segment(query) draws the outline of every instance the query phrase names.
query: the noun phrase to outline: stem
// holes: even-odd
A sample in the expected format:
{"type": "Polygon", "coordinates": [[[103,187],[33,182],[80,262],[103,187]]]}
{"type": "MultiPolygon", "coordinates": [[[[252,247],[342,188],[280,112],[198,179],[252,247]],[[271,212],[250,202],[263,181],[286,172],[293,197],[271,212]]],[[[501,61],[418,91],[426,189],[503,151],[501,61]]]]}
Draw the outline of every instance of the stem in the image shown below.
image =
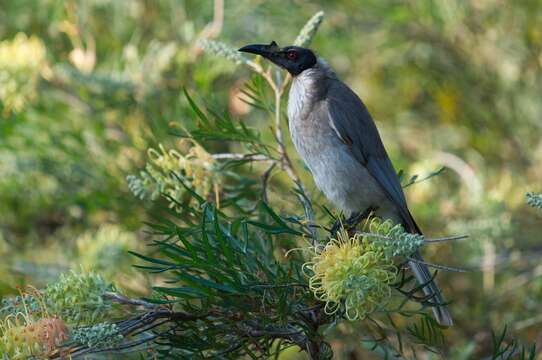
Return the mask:
{"type": "Polygon", "coordinates": [[[273,160],[264,155],[256,154],[252,154],[232,153],[220,153],[216,154],[212,154],[213,159],[221,160],[225,159],[240,160],[263,161],[271,161],[273,160]]]}
{"type": "Polygon", "coordinates": [[[448,271],[455,272],[467,272],[467,270],[459,268],[442,265],[430,263],[417,259],[411,257],[407,257],[408,260],[416,263],[425,265],[432,268],[448,271]]]}
{"type": "Polygon", "coordinates": [[[275,97],[275,110],[274,133],[277,143],[277,150],[279,154],[281,168],[286,171],[287,175],[306,192],[306,190],[299,177],[295,171],[290,158],[289,157],[284,143],[281,122],[281,98],[287,86],[292,77],[288,74],[282,83],[275,81],[271,75],[271,66],[265,71],[259,63],[253,61],[249,61],[245,64],[248,66],[254,71],[263,77],[273,90],[275,97]]]}
{"type": "Polygon", "coordinates": [[[111,292],[106,292],[103,294],[103,298],[109,300],[122,304],[126,305],[130,305],[141,306],[145,308],[152,309],[158,308],[159,306],[160,305],[150,303],[139,299],[133,299],[117,293],[111,292]]]}

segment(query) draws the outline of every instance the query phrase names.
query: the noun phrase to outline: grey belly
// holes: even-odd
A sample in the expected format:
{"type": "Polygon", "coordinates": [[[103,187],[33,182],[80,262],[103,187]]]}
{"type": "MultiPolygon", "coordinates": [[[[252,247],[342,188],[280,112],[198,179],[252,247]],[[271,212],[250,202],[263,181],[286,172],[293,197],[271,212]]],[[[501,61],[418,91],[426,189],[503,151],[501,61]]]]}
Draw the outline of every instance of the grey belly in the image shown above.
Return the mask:
{"type": "Polygon", "coordinates": [[[351,155],[347,145],[343,144],[336,136],[330,143],[320,142],[319,148],[311,148],[302,143],[294,140],[298,151],[313,175],[316,185],[334,205],[342,210],[348,215],[356,212],[363,211],[370,207],[377,207],[382,210],[389,209],[389,203],[384,193],[369,172],[351,155]]]}

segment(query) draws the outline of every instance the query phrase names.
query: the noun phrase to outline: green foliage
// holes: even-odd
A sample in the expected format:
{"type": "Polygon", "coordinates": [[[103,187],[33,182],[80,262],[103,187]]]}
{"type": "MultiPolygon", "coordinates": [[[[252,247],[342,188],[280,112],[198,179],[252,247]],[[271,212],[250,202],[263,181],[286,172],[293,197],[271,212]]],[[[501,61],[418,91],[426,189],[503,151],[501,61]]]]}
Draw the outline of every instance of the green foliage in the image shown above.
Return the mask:
{"type": "Polygon", "coordinates": [[[536,345],[534,344],[528,348],[520,344],[516,340],[506,341],[507,331],[507,326],[504,326],[502,332],[498,333],[492,332],[492,341],[493,353],[491,359],[494,360],[499,360],[501,359],[506,360],[510,359],[529,360],[535,360],[536,356],[536,345]]]}
{"type": "Polygon", "coordinates": [[[136,254],[149,264],[137,266],[155,272],[163,273],[169,286],[154,286],[157,295],[153,299],[166,298],[184,311],[202,316],[196,321],[178,323],[174,333],[166,336],[171,352],[189,357],[203,352],[212,357],[225,352],[234,357],[250,354],[269,357],[272,351],[280,351],[287,343],[274,350],[271,345],[277,333],[305,331],[302,320],[298,319],[304,312],[310,311],[312,297],[303,289],[306,283],[303,274],[299,271],[300,262],[292,259],[286,263],[275,259],[276,237],[300,235],[299,231],[292,228],[264,204],[258,205],[258,209],[249,219],[242,216],[227,216],[209,203],[200,202],[200,206],[193,208],[191,216],[198,220],[192,224],[152,226],[166,240],[155,240],[154,245],[161,257],[151,257],[136,254]],[[246,341],[250,333],[264,335],[254,335],[254,341],[246,341]]]}
{"type": "MultiPolygon", "coordinates": [[[[217,15],[211,24],[214,3],[202,1],[92,1],[7,0],[0,7],[0,245],[0,295],[18,293],[12,284],[28,281],[41,285],[72,266],[98,270],[107,279],[122,279],[117,283],[181,310],[184,302],[157,291],[148,295],[143,272],[127,271],[126,249],[169,263],[152,274],[153,282],[165,288],[193,286],[172,271],[183,272],[182,265],[160,253],[160,246],[143,247],[142,220],[153,224],[147,236],[161,242],[169,239],[176,226],[190,239],[201,234],[202,203],[217,211],[220,224],[226,227],[245,220],[248,230],[247,243],[265,236],[252,222],[273,230],[279,220],[302,234],[268,234],[263,246],[272,246],[274,259],[287,270],[307,261],[297,251],[284,258],[285,251],[322,242],[330,217],[320,208],[327,206],[293,150],[284,130],[284,149],[277,148],[274,112],[286,104],[276,104],[269,80],[285,93],[288,78],[262,61],[236,52],[237,48],[248,43],[275,40],[282,45],[308,43],[336,69],[339,76],[361,95],[374,117],[394,165],[410,174],[425,174],[431,169],[448,169],[443,175],[421,183],[415,175],[404,179],[410,208],[427,237],[444,233],[470,234],[469,241],[423,248],[425,258],[481,270],[458,275],[439,272],[439,284],[451,305],[457,329],[445,333],[441,357],[486,358],[495,352],[488,338],[488,324],[511,323],[518,348],[540,335],[540,323],[530,319],[539,311],[541,285],[538,276],[539,212],[524,210],[523,193],[540,185],[542,153],[540,133],[542,28],[538,1],[528,1],[365,1],[362,8],[353,0],[280,3],[242,0],[225,3],[223,20],[217,15]],[[199,169],[201,183],[195,183],[176,159],[173,169],[163,168],[147,156],[150,148],[162,156],[161,144],[166,153],[174,151],[186,159],[196,144],[213,157],[212,166],[199,169]],[[285,149],[304,187],[300,191],[285,174],[280,152],[285,149]],[[264,196],[276,219],[258,205],[264,196]],[[170,133],[194,139],[181,145],[170,133]],[[130,190],[146,196],[144,202],[130,195],[130,190]],[[239,64],[251,73],[232,70],[239,64]],[[195,95],[186,100],[182,89],[195,95]],[[151,165],[156,172],[152,177],[146,167],[151,165]]],[[[358,346],[363,336],[380,356],[431,357],[421,343],[432,344],[433,325],[418,306],[409,301],[397,314],[391,306],[406,299],[400,295],[389,303],[393,324],[379,312],[373,313],[379,329],[371,320],[322,325],[318,331],[301,331],[314,340],[323,335],[333,344],[336,358],[372,356],[358,346]]],[[[217,318],[191,321],[192,330],[180,335],[165,325],[156,327],[154,335],[184,336],[202,348],[214,348],[213,340],[198,338],[200,330],[222,322],[217,318]]],[[[2,297],[0,316],[44,310],[31,290],[15,298],[2,297]]],[[[23,334],[36,319],[20,319],[2,334],[23,334]]],[[[232,293],[211,287],[207,305],[232,293]]],[[[221,285],[220,278],[211,278],[202,267],[187,273],[221,285]]],[[[64,337],[60,321],[48,317],[42,324],[60,325],[52,338],[59,340],[64,337]]],[[[295,293],[319,305],[304,286],[295,286],[295,293]]],[[[265,329],[267,340],[285,329],[265,329]]],[[[189,308],[202,306],[199,298],[187,300],[189,308]]],[[[253,294],[266,305],[268,291],[253,294]]],[[[406,242],[397,261],[412,249],[406,242]]],[[[528,201],[536,207],[538,195],[528,195],[528,201]]],[[[323,342],[317,341],[323,354],[330,352],[323,342]]],[[[244,287],[234,294],[246,300],[244,287]]],[[[302,340],[287,338],[278,346],[302,340]]],[[[281,285],[297,278],[287,275],[281,285]]],[[[16,356],[28,358],[28,349],[16,356]]],[[[125,333],[127,322],[117,326],[125,333]]],[[[239,339],[242,328],[231,337],[239,339]]],[[[212,242],[212,251],[222,251],[212,242]]]]}
{"type": "Polygon", "coordinates": [[[429,317],[422,317],[419,323],[415,323],[411,325],[407,329],[411,336],[415,339],[417,343],[435,347],[444,345],[445,341],[443,333],[434,319],[429,317]]]}

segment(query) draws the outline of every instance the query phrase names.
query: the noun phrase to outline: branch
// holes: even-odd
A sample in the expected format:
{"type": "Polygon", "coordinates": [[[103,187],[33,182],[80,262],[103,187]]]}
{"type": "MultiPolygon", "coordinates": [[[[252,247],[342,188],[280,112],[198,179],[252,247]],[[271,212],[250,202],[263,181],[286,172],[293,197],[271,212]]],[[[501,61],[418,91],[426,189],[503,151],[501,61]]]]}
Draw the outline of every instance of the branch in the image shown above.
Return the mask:
{"type": "Polygon", "coordinates": [[[153,304],[139,299],[135,299],[129,298],[123,295],[112,292],[107,292],[103,294],[103,298],[107,300],[110,300],[121,304],[130,305],[141,306],[145,308],[152,309],[159,307],[155,304],[153,304]]]}
{"type": "MultiPolygon", "coordinates": [[[[109,352],[113,353],[130,349],[138,352],[143,344],[150,344],[161,338],[167,339],[167,334],[186,322],[202,321],[203,326],[214,326],[228,319],[236,321],[236,325],[232,330],[241,339],[256,339],[265,338],[273,340],[280,339],[298,346],[309,353],[312,359],[322,359],[322,352],[327,354],[329,347],[318,333],[319,326],[328,322],[333,318],[323,314],[323,304],[310,308],[300,309],[294,314],[294,318],[281,325],[262,325],[258,319],[242,320],[241,314],[212,310],[203,314],[195,314],[179,311],[173,311],[139,299],[133,299],[117,293],[109,292],[104,294],[104,298],[124,305],[141,306],[149,310],[128,319],[114,322],[124,340],[116,346],[96,347],[75,343],[66,344],[49,355],[51,359],[80,358],[90,354],[109,352]]],[[[256,284],[252,287],[283,287],[287,286],[298,287],[306,287],[305,284],[298,283],[276,284],[256,284]]]]}

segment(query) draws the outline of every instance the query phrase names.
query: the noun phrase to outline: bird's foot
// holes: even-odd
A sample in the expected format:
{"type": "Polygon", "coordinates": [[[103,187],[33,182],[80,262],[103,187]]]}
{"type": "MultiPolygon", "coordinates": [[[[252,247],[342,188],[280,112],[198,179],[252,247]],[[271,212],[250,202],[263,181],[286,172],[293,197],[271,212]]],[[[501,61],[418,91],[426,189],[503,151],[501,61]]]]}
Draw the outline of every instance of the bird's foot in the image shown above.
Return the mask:
{"type": "Polygon", "coordinates": [[[340,217],[336,219],[333,225],[329,231],[332,238],[334,238],[339,230],[342,226],[342,222],[340,218],[340,217]]]}
{"type": "Polygon", "coordinates": [[[340,228],[343,227],[349,234],[356,229],[356,228],[363,220],[368,219],[373,212],[378,208],[375,207],[369,207],[363,212],[358,212],[354,213],[343,223],[340,218],[337,218],[330,230],[331,237],[335,237],[340,228]]]}

